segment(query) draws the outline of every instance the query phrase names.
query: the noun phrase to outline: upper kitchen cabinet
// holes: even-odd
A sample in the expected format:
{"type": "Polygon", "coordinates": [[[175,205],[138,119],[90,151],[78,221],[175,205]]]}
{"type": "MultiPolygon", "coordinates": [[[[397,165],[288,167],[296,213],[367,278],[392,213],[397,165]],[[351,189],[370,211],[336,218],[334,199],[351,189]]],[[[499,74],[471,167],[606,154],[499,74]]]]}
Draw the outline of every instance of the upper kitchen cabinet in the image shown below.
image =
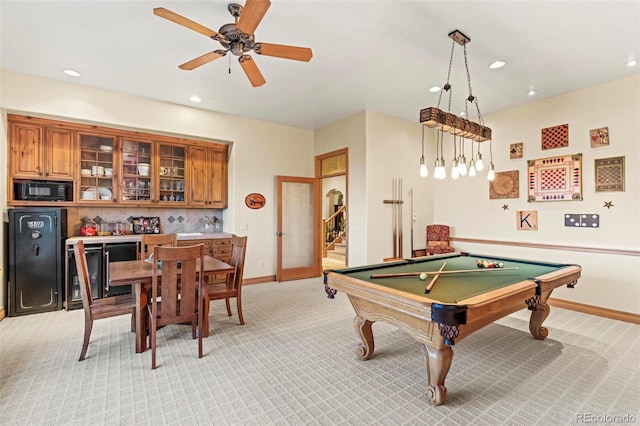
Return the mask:
{"type": "Polygon", "coordinates": [[[152,160],[154,153],[154,145],[152,141],[148,141],[128,138],[123,138],[122,145],[122,167],[120,185],[121,195],[120,202],[137,204],[144,203],[155,203],[157,199],[154,190],[154,178],[156,174],[152,160]]]}
{"type": "Polygon", "coordinates": [[[155,181],[159,182],[158,195],[158,203],[163,204],[168,204],[172,206],[179,205],[186,205],[187,201],[185,195],[185,191],[186,165],[187,161],[186,156],[187,147],[184,145],[177,145],[166,143],[158,143],[158,149],[159,153],[157,157],[159,165],[156,169],[158,175],[155,181]]]}
{"type": "Polygon", "coordinates": [[[7,142],[8,148],[7,188],[13,189],[7,195],[7,203],[12,206],[52,205],[61,206],[113,206],[169,208],[227,208],[227,179],[228,144],[210,142],[86,124],[66,122],[12,114],[7,114],[7,142]],[[32,188],[35,194],[23,195],[26,187],[32,188]],[[55,197],[48,195],[47,191],[56,191],[55,197]]]}
{"type": "Polygon", "coordinates": [[[189,194],[190,205],[195,206],[217,208],[227,208],[227,146],[217,145],[214,146],[191,146],[189,150],[191,170],[190,175],[191,179],[189,187],[189,194]]]}
{"type": "Polygon", "coordinates": [[[80,156],[80,170],[79,185],[76,185],[77,190],[76,199],[83,201],[104,203],[109,202],[113,203],[117,200],[116,195],[116,183],[119,175],[116,170],[116,137],[110,136],[81,132],[79,134],[80,156]]]}
{"type": "Polygon", "coordinates": [[[9,117],[10,152],[9,165],[9,171],[14,179],[18,178],[44,180],[68,181],[73,180],[74,162],[74,130],[52,126],[46,126],[37,120],[27,119],[23,121],[17,121],[9,117]]]}

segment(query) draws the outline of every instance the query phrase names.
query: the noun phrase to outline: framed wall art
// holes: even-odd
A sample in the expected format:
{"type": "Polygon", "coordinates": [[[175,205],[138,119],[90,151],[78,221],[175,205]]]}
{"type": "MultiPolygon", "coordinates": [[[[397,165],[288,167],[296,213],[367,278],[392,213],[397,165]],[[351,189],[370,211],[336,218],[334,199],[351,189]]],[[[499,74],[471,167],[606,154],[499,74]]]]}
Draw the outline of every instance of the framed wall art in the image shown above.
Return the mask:
{"type": "Polygon", "coordinates": [[[604,127],[596,129],[590,130],[590,139],[592,148],[605,146],[609,145],[609,134],[608,127],[604,127]]]}
{"type": "Polygon", "coordinates": [[[541,146],[542,150],[553,149],[557,148],[566,147],[569,145],[569,124],[565,124],[542,129],[541,134],[541,146]]]}
{"type": "Polygon", "coordinates": [[[489,182],[489,193],[490,199],[519,198],[519,170],[512,170],[514,171],[498,172],[495,173],[495,179],[489,182]]]}
{"type": "Polygon", "coordinates": [[[513,159],[522,158],[523,154],[523,144],[524,143],[520,142],[518,143],[510,144],[510,159],[513,159]]]}
{"type": "Polygon", "coordinates": [[[604,192],[625,191],[624,156],[619,157],[614,157],[598,159],[594,159],[595,167],[595,192],[604,192]]]}
{"type": "Polygon", "coordinates": [[[263,208],[266,202],[265,198],[262,194],[256,193],[250,193],[252,194],[248,194],[245,198],[245,204],[248,208],[253,209],[258,209],[263,208]]]}
{"type": "Polygon", "coordinates": [[[534,160],[528,160],[528,202],[547,201],[555,201],[582,200],[582,153],[569,155],[552,157],[534,160]]]}
{"type": "Polygon", "coordinates": [[[533,231],[538,231],[538,222],[537,211],[516,211],[516,230],[533,231]]]}

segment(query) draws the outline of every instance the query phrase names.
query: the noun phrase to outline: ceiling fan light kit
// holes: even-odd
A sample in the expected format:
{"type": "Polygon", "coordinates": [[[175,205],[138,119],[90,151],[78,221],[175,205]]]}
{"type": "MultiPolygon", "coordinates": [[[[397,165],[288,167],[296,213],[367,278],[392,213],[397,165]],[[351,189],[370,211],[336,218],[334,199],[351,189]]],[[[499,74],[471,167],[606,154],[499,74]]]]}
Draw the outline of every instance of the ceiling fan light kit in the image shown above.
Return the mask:
{"type": "Polygon", "coordinates": [[[272,3],[268,0],[247,0],[244,7],[236,3],[228,4],[228,10],[236,22],[223,25],[217,32],[167,9],[160,7],[153,9],[154,14],[168,20],[200,33],[220,43],[224,49],[218,49],[194,59],[179,65],[181,70],[192,70],[226,55],[229,52],[238,57],[241,66],[252,86],[257,87],[267,83],[251,56],[246,53],[253,51],[260,55],[289,59],[307,62],[313,57],[311,48],[265,43],[256,43],[254,33],[272,3]]]}

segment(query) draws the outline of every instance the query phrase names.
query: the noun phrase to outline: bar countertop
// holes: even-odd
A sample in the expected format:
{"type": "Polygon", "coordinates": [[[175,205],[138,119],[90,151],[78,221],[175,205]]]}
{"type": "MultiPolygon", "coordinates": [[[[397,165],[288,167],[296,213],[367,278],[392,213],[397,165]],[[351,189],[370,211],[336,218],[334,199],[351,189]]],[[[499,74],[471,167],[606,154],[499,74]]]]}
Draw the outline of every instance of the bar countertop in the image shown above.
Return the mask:
{"type": "MultiPolygon", "coordinates": [[[[112,236],[79,236],[69,237],[66,241],[66,245],[74,245],[77,241],[82,241],[86,244],[104,244],[117,243],[140,242],[142,238],[142,234],[126,234],[128,235],[112,236]]],[[[231,238],[233,234],[222,232],[209,233],[197,232],[192,232],[188,233],[177,233],[178,240],[197,240],[210,239],[231,238]]]]}

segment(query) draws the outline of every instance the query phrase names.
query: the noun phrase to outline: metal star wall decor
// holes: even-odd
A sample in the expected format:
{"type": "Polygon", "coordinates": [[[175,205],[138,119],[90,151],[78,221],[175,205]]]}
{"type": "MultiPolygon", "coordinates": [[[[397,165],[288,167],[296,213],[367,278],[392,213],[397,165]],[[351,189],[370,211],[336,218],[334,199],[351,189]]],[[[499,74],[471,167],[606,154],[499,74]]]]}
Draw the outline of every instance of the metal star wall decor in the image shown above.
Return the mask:
{"type": "Polygon", "coordinates": [[[508,210],[509,206],[507,204],[503,204],[502,208],[504,209],[502,210],[508,210]]]}
{"type": "Polygon", "coordinates": [[[605,202],[603,206],[603,207],[607,207],[609,209],[614,206],[610,200],[609,202],[605,202]]]}

